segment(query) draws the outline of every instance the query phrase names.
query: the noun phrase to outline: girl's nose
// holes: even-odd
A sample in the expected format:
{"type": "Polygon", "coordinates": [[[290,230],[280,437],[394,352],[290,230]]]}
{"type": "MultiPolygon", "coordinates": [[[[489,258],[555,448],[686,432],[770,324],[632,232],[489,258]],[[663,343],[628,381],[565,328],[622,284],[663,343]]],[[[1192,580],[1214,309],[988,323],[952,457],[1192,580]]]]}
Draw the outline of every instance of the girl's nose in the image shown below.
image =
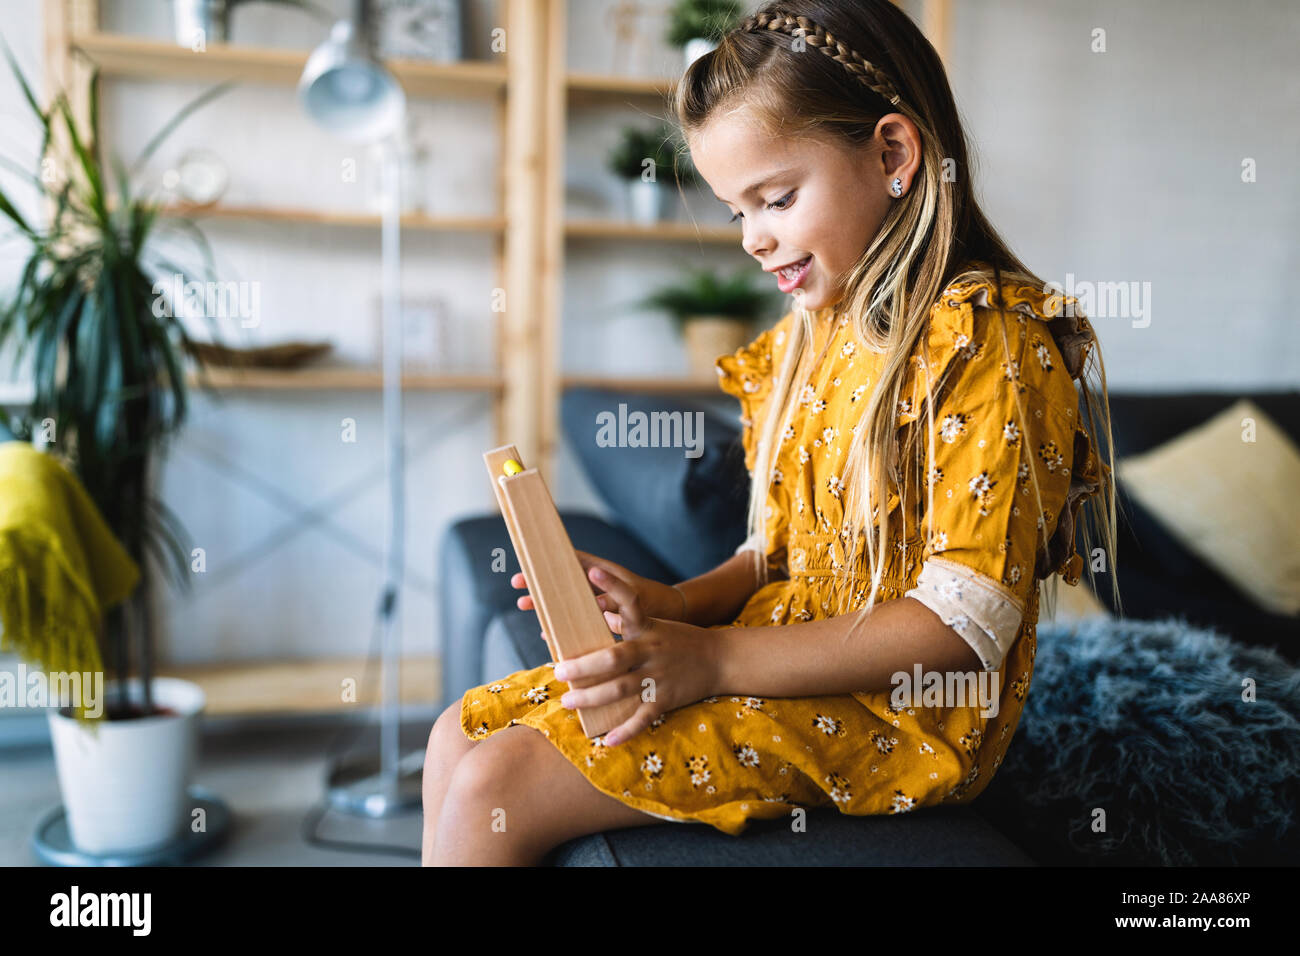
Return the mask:
{"type": "Polygon", "coordinates": [[[745,218],[742,222],[742,247],[746,253],[761,262],[768,258],[774,243],[769,233],[760,227],[750,225],[749,220],[745,218]]]}

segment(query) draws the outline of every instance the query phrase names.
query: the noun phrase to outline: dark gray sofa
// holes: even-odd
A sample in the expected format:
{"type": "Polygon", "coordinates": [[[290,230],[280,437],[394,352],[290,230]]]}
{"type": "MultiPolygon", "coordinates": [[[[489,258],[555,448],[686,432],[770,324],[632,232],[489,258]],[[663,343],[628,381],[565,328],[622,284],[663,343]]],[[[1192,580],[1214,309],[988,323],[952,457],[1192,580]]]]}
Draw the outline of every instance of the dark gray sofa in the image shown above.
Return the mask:
{"type": "MultiPolygon", "coordinates": [[[[786,820],[756,822],[740,837],[729,837],[705,825],[670,825],[612,831],[575,840],[556,849],[547,860],[554,865],[1032,865],[1076,862],[1069,847],[1043,848],[1040,831],[1017,825],[1033,809],[1017,802],[1015,783],[1006,769],[971,806],[924,808],[901,817],[850,817],[831,810],[809,811],[806,832],[794,833],[786,820]]],[[[567,392],[561,409],[567,439],[602,498],[621,522],[619,526],[590,514],[564,513],[562,517],[576,548],[600,555],[656,580],[677,581],[714,567],[732,553],[742,538],[746,475],[735,423],[706,412],[702,455],[688,459],[680,449],[604,449],[595,444],[595,413],[626,403],[633,409],[695,408],[654,397],[581,389],[567,392]]],[[[518,569],[504,524],[497,515],[467,517],[450,526],[439,547],[444,702],[456,702],[467,688],[548,660],[534,612],[518,611],[509,578],[518,569]],[[497,547],[509,554],[509,572],[492,573],[490,556],[497,547]]],[[[1130,576],[1120,575],[1126,614],[1156,618],[1177,612],[1183,624],[1208,627],[1246,643],[1274,647],[1295,658],[1294,620],[1269,620],[1143,516],[1121,488],[1121,547],[1130,576]],[[1180,579],[1172,580],[1162,568],[1172,565],[1180,579]]],[[[1159,396],[1111,396],[1118,456],[1135,453],[1200,422],[1240,396],[1233,395],[1159,396]]],[[[1300,424],[1300,393],[1250,395],[1294,437],[1300,424]]]]}

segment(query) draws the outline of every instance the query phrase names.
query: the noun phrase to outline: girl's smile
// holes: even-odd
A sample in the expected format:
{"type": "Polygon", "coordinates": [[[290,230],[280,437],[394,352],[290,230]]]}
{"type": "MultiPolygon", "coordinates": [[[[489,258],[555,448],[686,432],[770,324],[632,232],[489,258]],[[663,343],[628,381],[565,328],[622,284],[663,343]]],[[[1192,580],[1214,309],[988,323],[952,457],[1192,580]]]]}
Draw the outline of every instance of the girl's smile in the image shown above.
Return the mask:
{"type": "Polygon", "coordinates": [[[790,294],[800,287],[812,267],[812,257],[808,256],[803,259],[786,266],[766,269],[777,274],[778,286],[783,293],[790,294]]]}

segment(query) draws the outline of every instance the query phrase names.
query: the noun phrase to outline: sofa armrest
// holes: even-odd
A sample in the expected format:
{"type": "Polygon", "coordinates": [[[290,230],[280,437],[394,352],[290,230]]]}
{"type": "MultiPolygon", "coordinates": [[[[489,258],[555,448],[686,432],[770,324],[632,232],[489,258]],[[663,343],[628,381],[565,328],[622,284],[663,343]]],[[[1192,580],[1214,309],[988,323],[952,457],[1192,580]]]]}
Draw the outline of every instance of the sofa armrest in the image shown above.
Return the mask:
{"type": "MultiPolygon", "coordinates": [[[[439,613],[443,707],[461,697],[465,690],[497,675],[484,675],[482,668],[484,637],[492,617],[503,611],[516,610],[515,602],[522,593],[510,586],[510,578],[520,570],[504,521],[499,515],[481,515],[455,521],[444,534],[439,549],[439,613]],[[492,570],[498,547],[504,554],[503,571],[492,570]]],[[[616,562],[645,577],[671,584],[677,580],[673,572],[628,533],[595,515],[561,511],[562,520],[575,548],[616,562]]]]}

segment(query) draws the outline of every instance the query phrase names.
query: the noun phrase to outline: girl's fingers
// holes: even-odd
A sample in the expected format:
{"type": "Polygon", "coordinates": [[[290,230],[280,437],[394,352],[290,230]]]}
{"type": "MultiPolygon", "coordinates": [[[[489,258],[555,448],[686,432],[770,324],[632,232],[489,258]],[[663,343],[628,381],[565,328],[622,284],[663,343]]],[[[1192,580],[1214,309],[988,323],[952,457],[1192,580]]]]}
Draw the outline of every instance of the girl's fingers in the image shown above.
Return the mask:
{"type": "Polygon", "coordinates": [[[622,724],[605,734],[602,740],[604,746],[615,746],[634,737],[651,724],[656,717],[654,703],[643,702],[629,719],[622,724]]]}
{"type": "Polygon", "coordinates": [[[623,633],[623,624],[621,616],[617,613],[605,610],[604,615],[607,624],[612,632],[621,636],[623,633]]]}
{"type": "Polygon", "coordinates": [[[595,707],[615,702],[624,698],[638,695],[640,691],[640,684],[635,675],[629,674],[598,684],[578,689],[572,688],[561,697],[562,705],[569,709],[595,707]]]}
{"type": "MultiPolygon", "coordinates": [[[[617,602],[600,590],[596,595],[597,605],[602,612],[617,612],[618,608],[617,602]]],[[[522,610],[535,610],[535,601],[531,595],[524,595],[516,599],[516,606],[522,610]]]]}
{"type": "Polygon", "coordinates": [[[616,602],[625,627],[633,634],[637,633],[643,624],[643,618],[638,597],[635,589],[625,582],[612,576],[598,568],[593,568],[588,575],[599,585],[604,588],[607,594],[616,602]]]}
{"type": "Polygon", "coordinates": [[[618,564],[582,551],[575,551],[584,570],[589,571],[593,568],[599,568],[614,577],[627,583],[631,583],[630,572],[618,564]]]}
{"type": "Polygon", "coordinates": [[[525,577],[522,572],[516,572],[510,579],[511,586],[517,589],[527,588],[525,577]]]}
{"type": "Polygon", "coordinates": [[[554,668],[555,678],[567,682],[585,679],[599,682],[619,677],[643,663],[644,650],[637,642],[622,641],[587,654],[557,663],[554,668]]]}

